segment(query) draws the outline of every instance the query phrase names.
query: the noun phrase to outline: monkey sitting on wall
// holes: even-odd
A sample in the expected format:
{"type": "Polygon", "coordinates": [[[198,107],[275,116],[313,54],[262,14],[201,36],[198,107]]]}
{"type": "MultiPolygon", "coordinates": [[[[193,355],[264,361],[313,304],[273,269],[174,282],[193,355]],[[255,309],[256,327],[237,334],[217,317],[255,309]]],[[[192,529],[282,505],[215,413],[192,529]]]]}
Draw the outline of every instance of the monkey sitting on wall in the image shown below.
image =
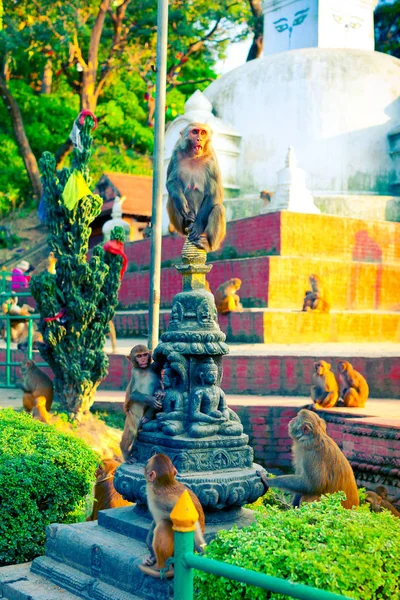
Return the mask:
{"type": "Polygon", "coordinates": [[[369,395],[369,387],[367,382],[363,376],[357,371],[356,371],[348,361],[339,361],[337,367],[339,378],[341,385],[341,396],[344,402],[344,406],[349,407],[364,407],[369,395]]]}
{"type": "Polygon", "coordinates": [[[289,434],[293,442],[292,452],[295,474],[279,476],[273,479],[267,479],[265,473],[261,472],[260,476],[266,488],[274,487],[286,490],[295,494],[295,503],[309,502],[319,499],[321,495],[341,491],[345,492],[346,500],[342,501],[342,506],[349,509],[359,505],[359,500],[355,478],[350,464],[335,442],[326,434],[326,423],[315,413],[306,409],[302,409],[295,418],[289,422],[289,434]]]}
{"type": "Polygon", "coordinates": [[[395,517],[400,517],[400,512],[394,507],[392,503],[387,500],[387,489],[383,486],[378,486],[374,492],[370,491],[367,491],[366,498],[366,502],[370,504],[370,508],[372,512],[382,512],[382,509],[385,509],[391,512],[395,517]]]}
{"type": "Polygon", "coordinates": [[[124,406],[124,411],[126,415],[125,423],[120,445],[123,456],[126,461],[132,460],[131,456],[134,443],[137,437],[139,429],[144,422],[155,418],[155,412],[161,409],[162,392],[161,379],[158,367],[152,360],[151,351],[145,346],[139,344],[132,348],[130,354],[127,358],[132,365],[131,379],[126,391],[124,406]]]}
{"type": "Polygon", "coordinates": [[[312,378],[311,397],[315,403],[316,408],[329,408],[335,406],[339,397],[339,386],[334,373],[330,370],[332,365],[322,360],[314,363],[314,372],[312,378]]]}
{"type": "MultiPolygon", "coordinates": [[[[161,577],[160,569],[165,569],[167,560],[174,555],[174,536],[170,514],[183,492],[188,491],[199,515],[194,536],[196,548],[200,550],[205,546],[204,534],[205,526],[204,511],[196,495],[189,489],[175,479],[177,471],[169,457],[163,454],[156,454],[149,459],[144,470],[146,485],[147,502],[154,521],[148,535],[147,544],[151,552],[151,557],[139,566],[140,571],[157,578],[161,577]]],[[[168,577],[173,577],[173,569],[169,569],[163,576],[168,577]]]]}
{"type": "Polygon", "coordinates": [[[174,148],[167,171],[167,180],[166,185],[168,193],[167,209],[171,225],[182,235],[188,234],[188,239],[195,245],[208,252],[218,249],[226,234],[225,210],[222,204],[223,200],[223,189],[221,173],[216,156],[211,143],[211,129],[206,125],[194,122],[186,126],[181,133],[180,137],[174,148]]]}
{"type": "Polygon", "coordinates": [[[101,464],[96,471],[96,482],[94,488],[94,498],[93,509],[91,514],[85,521],[92,521],[98,519],[98,512],[101,510],[131,505],[132,503],[126,500],[115,490],[113,482],[116,469],[121,463],[113,459],[103,459],[101,464]]]}
{"type": "Polygon", "coordinates": [[[306,291],[303,303],[302,312],[312,311],[329,313],[330,309],[330,305],[324,297],[324,293],[321,285],[321,281],[318,275],[313,274],[309,276],[309,281],[311,288],[311,290],[306,291]]]}
{"type": "Polygon", "coordinates": [[[46,410],[50,411],[52,405],[54,392],[52,382],[48,376],[40,369],[36,366],[35,362],[31,360],[21,363],[21,368],[22,384],[17,384],[23,391],[23,406],[27,412],[31,412],[35,404],[35,399],[41,396],[46,397],[46,410]]]}
{"type": "Polygon", "coordinates": [[[240,289],[242,282],[239,278],[231,278],[230,280],[220,285],[217,289],[214,295],[216,307],[219,314],[225,314],[231,312],[242,312],[243,308],[240,302],[240,297],[236,292],[240,289]]]}

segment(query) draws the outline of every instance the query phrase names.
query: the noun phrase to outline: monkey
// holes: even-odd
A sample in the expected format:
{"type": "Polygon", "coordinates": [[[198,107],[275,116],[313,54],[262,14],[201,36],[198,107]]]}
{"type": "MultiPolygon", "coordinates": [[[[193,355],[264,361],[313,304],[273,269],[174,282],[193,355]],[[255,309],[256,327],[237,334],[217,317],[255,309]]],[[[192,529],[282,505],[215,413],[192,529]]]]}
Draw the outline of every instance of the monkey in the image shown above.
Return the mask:
{"type": "Polygon", "coordinates": [[[346,495],[346,500],[342,501],[342,507],[349,509],[360,504],[355,478],[350,464],[335,442],[326,434],[326,423],[315,413],[306,409],[302,409],[295,418],[290,421],[288,426],[289,434],[293,442],[292,450],[294,459],[295,475],[284,475],[268,480],[264,472],[259,473],[266,489],[270,486],[286,490],[301,496],[300,503],[313,501],[319,499],[322,494],[344,491],[346,495]]]}
{"type": "Polygon", "coordinates": [[[125,461],[133,460],[131,456],[134,443],[137,437],[138,432],[142,424],[155,417],[155,411],[161,410],[162,391],[160,373],[158,373],[158,366],[152,362],[152,358],[150,350],[145,346],[140,344],[133,347],[127,359],[131,362],[132,366],[131,378],[126,391],[124,405],[124,411],[126,415],[125,424],[121,440],[120,447],[125,461]]]}
{"type": "MultiPolygon", "coordinates": [[[[32,336],[32,348],[38,350],[39,350],[41,344],[45,343],[44,342],[42,334],[37,330],[34,329],[32,336]]],[[[18,341],[18,346],[17,346],[19,350],[26,351],[28,347],[28,335],[25,336],[19,343],[18,341]]]]}
{"type": "Polygon", "coordinates": [[[268,206],[270,204],[273,194],[273,192],[270,192],[266,190],[262,190],[260,193],[260,198],[263,202],[265,206],[268,206]]]}
{"type": "Polygon", "coordinates": [[[309,276],[309,281],[311,288],[311,290],[306,291],[303,303],[302,312],[312,311],[327,313],[330,311],[330,306],[326,299],[324,299],[324,294],[323,290],[321,286],[321,281],[318,275],[313,274],[309,276]]]}
{"type": "Polygon", "coordinates": [[[219,286],[215,293],[215,302],[218,313],[223,314],[231,312],[242,312],[243,308],[240,302],[240,298],[236,292],[240,289],[242,282],[239,278],[232,278],[219,286]]]}
{"type": "Polygon", "coordinates": [[[317,408],[329,408],[335,406],[339,398],[339,386],[334,373],[330,370],[332,365],[322,360],[314,363],[314,372],[312,377],[311,396],[312,400],[314,401],[317,408]]]}
{"type": "MultiPolygon", "coordinates": [[[[170,514],[183,492],[188,491],[199,515],[194,536],[196,548],[201,550],[205,545],[204,535],[205,525],[204,511],[196,495],[189,489],[175,479],[177,471],[169,457],[163,454],[156,454],[147,461],[144,471],[146,482],[146,492],[148,506],[154,521],[154,527],[150,528],[147,543],[152,555],[143,564],[139,566],[140,570],[147,574],[157,578],[161,577],[160,570],[165,568],[167,560],[174,555],[174,539],[170,514]],[[152,538],[152,550],[150,544],[152,538]]],[[[169,569],[165,574],[166,577],[173,577],[173,569],[169,569]]]]}
{"type": "Polygon", "coordinates": [[[50,253],[49,251],[48,257],[41,261],[34,269],[34,274],[36,275],[45,271],[53,275],[57,274],[56,273],[56,267],[57,259],[54,254],[55,253],[51,251],[50,253]]]}
{"type": "Polygon", "coordinates": [[[207,125],[194,122],[186,126],[182,131],[179,139],[174,148],[168,168],[166,185],[168,193],[167,209],[171,225],[182,235],[188,234],[189,241],[199,248],[208,252],[217,250],[225,236],[226,231],[225,210],[223,206],[223,189],[222,178],[216,155],[212,147],[211,141],[212,131],[207,125]]]}
{"type": "Polygon", "coordinates": [[[341,396],[344,402],[344,406],[349,407],[364,407],[368,398],[369,392],[369,387],[367,382],[363,376],[353,368],[351,364],[347,361],[339,361],[337,367],[339,378],[341,385],[341,396]]]}
{"type": "Polygon", "coordinates": [[[50,421],[50,415],[46,408],[46,396],[39,396],[33,400],[32,417],[44,423],[48,424],[50,421]]]}
{"type": "Polygon", "coordinates": [[[96,471],[96,480],[94,488],[94,498],[93,509],[91,515],[85,519],[88,521],[98,520],[98,511],[112,508],[116,508],[126,506],[130,506],[132,503],[124,499],[115,489],[113,484],[115,472],[118,467],[121,463],[113,459],[102,459],[102,463],[96,471]]]}
{"type": "Polygon", "coordinates": [[[377,492],[367,491],[366,502],[370,504],[371,512],[382,512],[382,509],[385,509],[392,513],[395,517],[400,517],[400,512],[387,500],[379,495],[377,492]]]}
{"type": "MultiPolygon", "coordinates": [[[[33,308],[26,304],[19,306],[18,303],[18,297],[13,293],[2,305],[2,310],[4,314],[8,314],[11,316],[28,316],[35,311],[33,308]]],[[[22,319],[10,319],[10,327],[11,341],[18,344],[22,340],[28,335],[28,324],[26,319],[20,318],[22,319]]],[[[7,332],[6,326],[4,325],[1,331],[1,337],[6,338],[7,332]]]]}
{"type": "Polygon", "coordinates": [[[23,391],[23,404],[24,408],[27,412],[31,412],[35,404],[34,399],[43,396],[46,398],[46,410],[50,411],[52,405],[54,392],[52,382],[48,376],[40,369],[36,366],[35,362],[31,360],[21,363],[21,369],[22,383],[17,384],[23,391]]]}

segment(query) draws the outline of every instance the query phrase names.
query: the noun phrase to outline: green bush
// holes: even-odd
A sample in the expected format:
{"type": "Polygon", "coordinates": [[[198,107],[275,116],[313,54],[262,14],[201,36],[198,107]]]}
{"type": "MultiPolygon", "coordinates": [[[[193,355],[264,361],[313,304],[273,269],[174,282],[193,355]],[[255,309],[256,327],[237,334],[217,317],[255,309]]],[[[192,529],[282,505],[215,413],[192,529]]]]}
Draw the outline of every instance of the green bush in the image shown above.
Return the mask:
{"type": "MultiPolygon", "coordinates": [[[[241,530],[221,531],[216,538],[206,549],[206,556],[217,560],[353,598],[365,600],[400,600],[400,521],[388,512],[370,513],[367,505],[355,510],[344,510],[340,504],[341,492],[322,498],[320,502],[305,504],[298,509],[283,511],[274,506],[264,508],[265,514],[256,514],[256,522],[250,526],[241,530]]],[[[195,581],[198,592],[195,600],[240,600],[259,600],[269,598],[285,600],[286,596],[196,571],[195,581]]]]}
{"type": "Polygon", "coordinates": [[[84,442],[75,436],[61,433],[52,425],[45,425],[35,420],[25,413],[16,413],[10,409],[1,409],[0,414],[0,566],[28,561],[43,553],[46,526],[52,523],[76,522],[82,519],[86,502],[85,497],[90,493],[99,456],[84,442]]]}

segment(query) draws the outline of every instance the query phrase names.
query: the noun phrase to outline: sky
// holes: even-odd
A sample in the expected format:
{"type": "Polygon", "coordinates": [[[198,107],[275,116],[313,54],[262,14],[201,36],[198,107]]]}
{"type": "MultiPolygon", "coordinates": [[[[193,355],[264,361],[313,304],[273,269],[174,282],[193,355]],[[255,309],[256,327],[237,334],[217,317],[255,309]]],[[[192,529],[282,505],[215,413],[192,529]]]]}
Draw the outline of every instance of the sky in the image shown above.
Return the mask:
{"type": "Polygon", "coordinates": [[[215,69],[218,73],[222,75],[233,69],[242,65],[246,62],[247,55],[251,45],[252,37],[249,38],[240,42],[229,44],[227,51],[227,57],[225,60],[217,62],[215,69]]]}

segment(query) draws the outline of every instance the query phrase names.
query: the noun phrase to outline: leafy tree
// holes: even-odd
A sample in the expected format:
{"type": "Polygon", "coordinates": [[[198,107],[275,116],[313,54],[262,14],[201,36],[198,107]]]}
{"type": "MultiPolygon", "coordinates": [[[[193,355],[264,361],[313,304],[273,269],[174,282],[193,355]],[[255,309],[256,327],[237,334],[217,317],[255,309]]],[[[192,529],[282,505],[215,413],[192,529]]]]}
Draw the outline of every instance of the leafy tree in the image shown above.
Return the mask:
{"type": "Polygon", "coordinates": [[[400,59],[400,0],[396,0],[395,2],[386,4],[379,5],[375,12],[375,47],[377,51],[387,53],[400,59]]]}
{"type": "Polygon", "coordinates": [[[90,182],[88,163],[91,154],[92,138],[90,131],[94,124],[93,117],[81,115],[79,119],[80,138],[82,149],[75,148],[71,167],[56,172],[55,157],[46,151],[40,159],[49,232],[48,243],[57,258],[56,275],[45,272],[32,277],[31,288],[40,315],[39,326],[44,342],[40,348],[40,354],[53,370],[55,391],[62,405],[74,416],[81,416],[88,412],[94,400],[94,395],[98,386],[107,373],[108,361],[103,349],[107,332],[117,304],[122,262],[121,245],[124,238],[123,228],[117,227],[111,233],[111,241],[107,252],[101,247],[96,247],[89,262],[87,258],[90,224],[101,211],[102,201],[100,197],[92,194],[89,188],[90,182]]]}

